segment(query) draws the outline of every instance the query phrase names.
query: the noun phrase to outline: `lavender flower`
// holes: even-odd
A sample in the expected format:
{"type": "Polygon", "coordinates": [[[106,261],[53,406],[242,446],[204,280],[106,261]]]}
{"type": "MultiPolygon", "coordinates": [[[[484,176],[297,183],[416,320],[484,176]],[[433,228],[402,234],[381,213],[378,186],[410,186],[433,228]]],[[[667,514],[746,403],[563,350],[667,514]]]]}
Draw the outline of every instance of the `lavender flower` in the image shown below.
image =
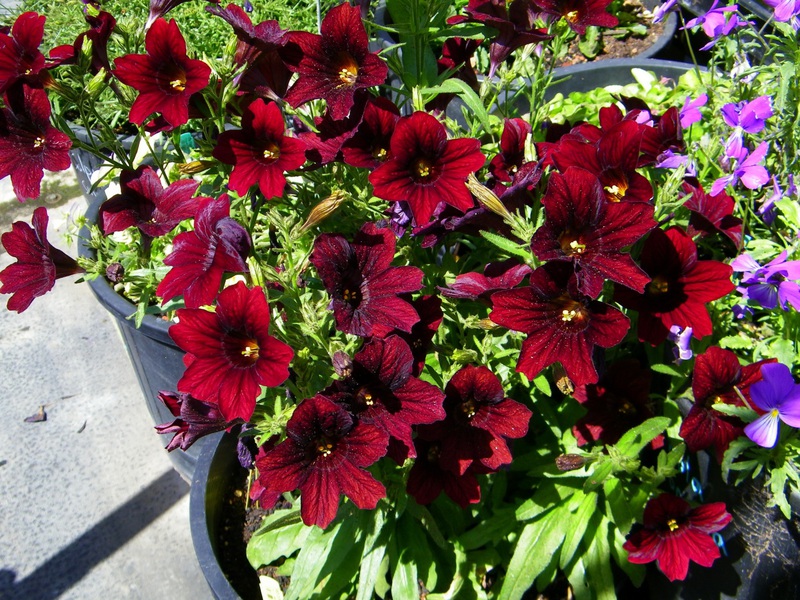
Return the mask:
{"type": "Polygon", "coordinates": [[[736,132],[731,137],[726,145],[725,156],[736,164],[730,174],[718,179],[713,183],[710,194],[715,195],[723,191],[727,185],[735,185],[739,181],[750,190],[759,188],[769,181],[769,172],[761,164],[765,157],[769,146],[768,142],[762,142],[751,154],[743,144],[741,136],[736,132]]]}
{"type": "Polygon", "coordinates": [[[710,9],[702,16],[692,19],[686,23],[683,29],[689,29],[700,25],[711,41],[699,49],[704,51],[708,50],[715,45],[718,38],[729,35],[735,28],[743,26],[748,23],[740,19],[735,12],[739,9],[736,4],[727,7],[717,8],[720,0],[714,0],[710,9]],[[732,13],[728,19],[726,13],[732,13]]]}
{"type": "Polygon", "coordinates": [[[660,168],[665,168],[676,169],[685,164],[685,175],[692,177],[696,176],[696,167],[693,161],[688,156],[674,153],[673,151],[669,149],[658,155],[654,166],[660,168]]]}
{"type": "Polygon", "coordinates": [[[762,381],[757,382],[750,387],[751,400],[760,409],[767,412],[744,428],[745,435],[760,446],[769,448],[774,447],[778,440],[779,428],[779,420],[792,427],[800,427],[800,385],[796,384],[788,367],[780,363],[766,363],[761,366],[762,381]]]}
{"type": "Polygon", "coordinates": [[[677,12],[679,9],[677,5],[677,0],[668,0],[660,5],[656,7],[653,11],[653,22],[658,23],[665,19],[667,15],[671,12],[677,12]]]}
{"type": "Polygon", "coordinates": [[[721,112],[725,123],[732,127],[739,127],[745,132],[753,134],[761,132],[765,126],[765,121],[773,115],[770,96],[761,96],[749,102],[744,101],[737,103],[730,103],[723,106],[721,112]]]}
{"type": "Polygon", "coordinates": [[[774,17],[776,21],[783,22],[787,22],[800,15],[800,0],[763,0],[765,4],[775,9],[774,10],[774,17]]]}
{"type": "Polygon", "coordinates": [[[737,289],[746,300],[752,300],[767,309],[773,309],[780,305],[783,310],[787,310],[787,303],[800,311],[800,286],[798,282],[800,278],[800,261],[796,260],[790,261],[786,260],[788,252],[784,251],[763,267],[749,255],[745,253],[736,258],[731,264],[734,271],[743,273],[741,282],[737,289]]]}
{"type": "Polygon", "coordinates": [[[773,175],[772,179],[773,185],[773,191],[772,195],[765,199],[757,211],[767,225],[771,225],[775,218],[775,203],[783,197],[783,193],[775,176],[773,175]]]}
{"type": "Polygon", "coordinates": [[[687,129],[693,124],[700,121],[702,118],[699,108],[706,105],[708,98],[707,94],[702,94],[692,101],[690,96],[686,97],[684,104],[680,112],[680,121],[682,129],[687,129]]]}
{"type": "Polygon", "coordinates": [[[674,325],[670,327],[670,333],[667,335],[669,340],[677,345],[673,349],[673,353],[675,357],[675,362],[679,363],[684,360],[690,360],[693,356],[693,352],[691,348],[691,342],[693,331],[691,327],[682,328],[678,325],[674,325]]]}

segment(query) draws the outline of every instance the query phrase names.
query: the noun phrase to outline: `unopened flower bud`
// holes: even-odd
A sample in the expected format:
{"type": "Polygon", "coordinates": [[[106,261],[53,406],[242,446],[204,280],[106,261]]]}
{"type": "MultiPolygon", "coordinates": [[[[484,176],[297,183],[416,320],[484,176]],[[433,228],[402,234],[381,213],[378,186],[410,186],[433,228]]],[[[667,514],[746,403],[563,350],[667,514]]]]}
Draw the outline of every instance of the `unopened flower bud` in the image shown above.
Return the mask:
{"type": "Polygon", "coordinates": [[[335,191],[328,197],[323,200],[313,207],[306,221],[301,228],[302,232],[320,223],[332,214],[344,200],[346,196],[342,191],[335,191]]]}
{"type": "Polygon", "coordinates": [[[344,352],[340,351],[336,351],[332,358],[332,362],[335,372],[341,377],[345,378],[352,375],[352,369],[353,365],[351,357],[344,352]]]}
{"type": "Polygon", "coordinates": [[[490,211],[496,214],[505,220],[511,219],[512,215],[496,195],[488,188],[478,181],[474,174],[470,174],[467,180],[466,184],[469,190],[476,198],[481,205],[490,211]]]}
{"type": "Polygon", "coordinates": [[[553,372],[556,382],[556,386],[562,394],[571,396],[575,392],[575,387],[573,383],[566,373],[566,371],[560,363],[555,363],[553,366],[553,372]]]}
{"type": "Polygon", "coordinates": [[[93,76],[87,85],[86,89],[90,97],[95,98],[103,92],[106,87],[106,74],[105,68],[100,68],[97,74],[93,76]]]}
{"type": "Polygon", "coordinates": [[[116,262],[108,265],[105,273],[108,280],[113,283],[119,283],[123,281],[124,275],[124,268],[122,264],[118,262],[116,262]]]}
{"type": "Polygon", "coordinates": [[[207,161],[199,160],[179,165],[178,166],[178,170],[181,174],[186,175],[193,175],[201,172],[211,167],[215,164],[214,161],[207,161]]]}
{"type": "Polygon", "coordinates": [[[478,321],[478,327],[484,330],[492,330],[498,328],[496,324],[488,318],[483,318],[478,321]]]}
{"type": "Polygon", "coordinates": [[[576,454],[563,454],[556,457],[555,462],[557,469],[562,472],[576,470],[582,468],[587,462],[584,457],[576,454]]]}
{"type": "Polygon", "coordinates": [[[467,350],[455,349],[452,356],[453,361],[459,364],[468,364],[476,362],[478,358],[478,354],[473,350],[467,350]]]}

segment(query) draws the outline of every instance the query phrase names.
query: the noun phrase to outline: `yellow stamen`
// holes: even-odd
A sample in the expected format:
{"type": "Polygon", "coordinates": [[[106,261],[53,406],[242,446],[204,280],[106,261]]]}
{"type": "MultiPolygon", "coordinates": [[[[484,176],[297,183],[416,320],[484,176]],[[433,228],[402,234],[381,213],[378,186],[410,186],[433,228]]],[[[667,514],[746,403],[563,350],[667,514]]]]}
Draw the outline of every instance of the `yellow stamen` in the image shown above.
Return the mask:
{"type": "Polygon", "coordinates": [[[414,168],[417,174],[421,178],[426,178],[431,175],[432,167],[430,163],[424,159],[420,159],[415,163],[414,168]]]}
{"type": "Polygon", "coordinates": [[[567,308],[562,311],[562,321],[569,322],[580,315],[580,311],[572,309],[568,310],[567,308]]]}
{"type": "Polygon", "coordinates": [[[469,419],[473,418],[477,412],[477,408],[474,399],[470,398],[470,399],[463,403],[460,408],[465,415],[469,419]]]}
{"type": "Polygon", "coordinates": [[[328,442],[323,443],[319,443],[316,449],[318,453],[324,457],[328,457],[331,454],[334,447],[332,443],[328,442]]]}
{"type": "Polygon", "coordinates": [[[655,277],[647,286],[647,291],[654,295],[663,294],[669,292],[669,282],[661,277],[655,277]]]}
{"type": "Polygon", "coordinates": [[[565,16],[567,20],[571,23],[575,23],[578,21],[579,13],[577,10],[573,10],[568,12],[565,16]]]}
{"type": "Polygon", "coordinates": [[[669,527],[670,531],[675,531],[679,529],[679,525],[675,519],[669,519],[667,522],[667,526],[669,527]]]}
{"type": "Polygon", "coordinates": [[[253,345],[247,344],[241,353],[243,357],[257,359],[259,358],[259,347],[255,344],[251,344],[253,345]]]}
{"type": "Polygon", "coordinates": [[[170,81],[170,86],[175,90],[179,92],[185,91],[185,87],[186,81],[182,78],[178,78],[170,81]]]}
{"type": "Polygon", "coordinates": [[[46,139],[40,136],[35,138],[33,145],[34,148],[38,148],[42,147],[45,143],[46,139]]]}

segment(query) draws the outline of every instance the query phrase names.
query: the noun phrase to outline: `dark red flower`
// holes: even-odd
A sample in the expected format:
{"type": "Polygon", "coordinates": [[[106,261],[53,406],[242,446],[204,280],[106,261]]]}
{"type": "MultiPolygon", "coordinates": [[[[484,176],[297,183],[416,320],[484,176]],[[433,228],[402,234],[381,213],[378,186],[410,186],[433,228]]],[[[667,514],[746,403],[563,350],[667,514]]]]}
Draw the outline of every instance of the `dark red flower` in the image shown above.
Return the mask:
{"type": "Polygon", "coordinates": [[[197,399],[186,393],[161,391],[158,398],[165,404],[176,418],[173,422],[158,425],[154,428],[160,434],[174,434],[172,438],[166,447],[167,452],[179,448],[184,451],[188,450],[197,440],[207,435],[224,430],[242,421],[238,418],[230,422],[224,418],[217,405],[204,402],[197,399]]]}
{"type": "MultiPolygon", "coordinates": [[[[671,107],[661,115],[655,115],[647,109],[652,118],[652,122],[643,130],[640,165],[651,164],[656,161],[660,154],[668,150],[675,152],[685,152],[685,144],[683,138],[683,129],[680,123],[680,115],[677,107],[671,107]]],[[[627,114],[625,118],[632,118],[627,115],[634,115],[638,111],[634,110],[627,114]]]]}
{"type": "MultiPolygon", "coordinates": [[[[573,432],[579,445],[583,445],[589,442],[601,441],[606,444],[615,444],[626,431],[654,416],[649,395],[652,376],[652,370],[643,368],[637,359],[626,359],[616,361],[610,365],[597,383],[577,387],[573,395],[588,412],[580,418],[573,428],[573,432]]],[[[663,435],[659,435],[653,442],[652,446],[657,449],[663,446],[663,435]]]]}
{"type": "Polygon", "coordinates": [[[447,287],[437,287],[442,295],[451,298],[488,301],[492,294],[497,291],[511,289],[518,285],[532,270],[528,265],[520,264],[517,259],[512,258],[498,263],[490,263],[486,265],[483,274],[477,273],[467,273],[456,276],[456,280],[447,287]]]}
{"type": "Polygon", "coordinates": [[[420,319],[413,307],[397,295],[418,290],[422,287],[423,272],[414,266],[390,267],[395,251],[396,239],[391,230],[378,228],[374,223],[366,223],[355,237],[352,244],[339,234],[322,234],[317,238],[310,260],[331,297],[331,305],[339,330],[359,336],[385,335],[394,328],[407,332],[420,319]]]}
{"type": "Polygon", "coordinates": [[[409,203],[416,225],[424,225],[429,221],[437,206],[443,202],[463,212],[475,204],[465,184],[467,177],[482,167],[485,161],[478,140],[469,138],[448,140],[445,128],[435,117],[423,112],[417,112],[399,121],[391,140],[391,157],[374,171],[369,178],[374,188],[375,196],[393,202],[404,201],[409,203]]]}
{"type": "Polygon", "coordinates": [[[10,175],[12,186],[19,201],[38,197],[40,193],[40,186],[45,170],[60,171],[67,169],[71,163],[68,152],[71,146],[70,137],[50,125],[51,108],[45,90],[21,84],[11,89],[6,96],[7,105],[0,113],[0,180],[10,175]]]}
{"type": "Polygon", "coordinates": [[[375,426],[355,421],[347,411],[323,396],[319,395],[299,403],[287,425],[287,438],[257,461],[258,479],[265,491],[282,493],[299,489],[301,494],[301,516],[305,524],[326,528],[336,516],[341,495],[348,497],[360,509],[374,509],[378,501],[386,495],[386,489],[365,468],[385,455],[388,439],[386,432],[375,426]]]}
{"type": "Polygon", "coordinates": [[[558,18],[563,17],[571,29],[580,35],[585,35],[587,26],[613,27],[619,24],[619,20],[614,16],[608,13],[606,9],[613,0],[531,0],[543,13],[552,15],[558,18]]]}
{"type": "Polygon", "coordinates": [[[631,563],[644,564],[657,560],[659,569],[672,581],[686,579],[690,561],[709,568],[720,555],[720,551],[710,535],[721,530],[730,522],[732,517],[726,510],[725,503],[719,502],[702,505],[692,508],[689,503],[671,494],[663,493],[647,502],[644,512],[644,527],[629,535],[623,547],[629,554],[628,558],[631,563]]]}
{"type": "Polygon", "coordinates": [[[152,238],[161,236],[173,230],[181,221],[194,217],[201,202],[201,198],[192,198],[200,183],[190,179],[177,181],[164,188],[156,171],[148,166],[143,166],[134,171],[123,171],[120,177],[120,193],[103,203],[100,208],[99,219],[101,227],[105,235],[132,227],[136,227],[146,236],[152,238]]]}
{"type": "Polygon", "coordinates": [[[252,93],[262,97],[277,100],[285,95],[292,75],[280,57],[280,51],[289,40],[288,32],[281,29],[277,21],[269,20],[253,25],[247,13],[240,7],[234,4],[229,4],[224,9],[218,6],[205,6],[206,11],[221,18],[230,24],[239,41],[234,57],[234,62],[237,66],[246,68],[233,80],[238,86],[238,93],[252,93]]]}
{"type": "Polygon", "coordinates": [[[571,267],[563,263],[548,263],[531,273],[529,287],[497,292],[490,297],[494,308],[489,317],[493,322],[528,335],[522,346],[516,370],[532,379],[544,368],[559,361],[576,386],[597,382],[598,378],[592,355],[596,347],[609,348],[620,342],[629,328],[629,320],[620,311],[606,304],[589,300],[578,292],[571,267]]]}
{"type": "Polygon", "coordinates": [[[258,184],[261,192],[267,199],[282,196],[286,183],[285,172],[297,169],[305,162],[305,153],[306,145],[303,141],[285,135],[285,124],[280,108],[273,102],[267,103],[259,97],[244,110],[241,130],[222,132],[212,155],[223,163],[235,165],[230,177],[229,186],[241,196],[245,196],[252,185],[258,184]]]}
{"type": "Polygon", "coordinates": [[[742,219],[733,216],[735,202],[724,190],[713,196],[705,192],[702,186],[695,180],[683,182],[683,191],[690,195],[685,199],[684,206],[691,211],[688,232],[689,236],[700,235],[706,235],[718,232],[726,236],[740,249],[742,242],[742,219]]]}
{"type": "Polygon", "coordinates": [[[775,361],[775,359],[764,360],[750,365],[740,365],[739,360],[733,352],[712,345],[706,352],[697,356],[695,363],[692,384],[694,402],[688,414],[683,420],[679,433],[686,443],[689,452],[695,452],[713,447],[718,460],[721,460],[731,441],[743,435],[744,423],[738,418],[724,414],[714,409],[714,405],[721,403],[736,406],[745,406],[736,391],[737,389],[749,401],[749,387],[762,378],[760,368],[762,364],[775,361]]]}
{"type": "Polygon", "coordinates": [[[414,358],[408,344],[400,337],[392,335],[384,339],[374,338],[368,341],[353,358],[349,366],[339,375],[345,375],[321,393],[344,407],[361,422],[373,424],[385,431],[393,438],[403,443],[412,452],[408,455],[413,459],[412,425],[432,423],[443,419],[445,414],[442,404],[444,394],[436,387],[413,376],[414,358]]]}
{"type": "Polygon", "coordinates": [[[45,57],[39,49],[44,33],[44,25],[46,17],[33,12],[25,12],[18,16],[11,28],[10,34],[0,33],[0,95],[6,92],[13,84],[23,81],[31,85],[40,84],[42,77],[48,77],[45,68],[45,57]]]}
{"type": "Polygon", "coordinates": [[[497,68],[516,49],[529,44],[534,44],[551,38],[544,29],[534,28],[534,11],[530,10],[530,0],[513,0],[508,8],[505,0],[470,0],[465,10],[468,16],[459,16],[448,18],[448,23],[455,24],[467,21],[482,23],[496,30],[498,34],[490,46],[490,66],[489,77],[493,76],[497,68]]]}
{"type": "Polygon", "coordinates": [[[731,281],[732,267],[718,261],[697,259],[697,248],[689,236],[681,229],[674,227],[664,231],[657,229],[652,231],[645,243],[641,255],[640,264],[651,279],[642,294],[621,286],[615,288],[614,299],[624,306],[639,312],[638,327],[639,339],[656,346],[666,339],[672,326],[692,327],[694,337],[700,339],[712,333],[712,324],[705,305],[724,296],[735,288],[731,281]]]}
{"type": "Polygon", "coordinates": [[[230,206],[227,194],[217,199],[208,199],[202,202],[197,212],[194,230],[182,233],[175,237],[172,251],[163,261],[172,268],[157,288],[157,294],[166,300],[182,295],[187,308],[195,308],[212,303],[218,292],[225,272],[247,272],[246,258],[250,251],[251,243],[248,233],[241,225],[229,216],[230,206]]]}
{"type": "Polygon", "coordinates": [[[215,312],[202,309],[178,309],[177,314],[178,322],[170,327],[169,333],[177,345],[186,352],[186,371],[178,383],[178,390],[189,394],[202,401],[217,405],[224,418],[229,421],[240,418],[246,421],[251,417],[262,386],[274,387],[283,383],[289,375],[288,368],[294,353],[288,345],[269,335],[270,311],[263,290],[259,287],[249,289],[241,281],[219,293],[215,312]]]}
{"type": "Polygon", "coordinates": [[[363,117],[355,133],[342,145],[342,153],[344,162],[355,167],[373,169],[384,163],[390,156],[390,147],[391,139],[400,116],[400,112],[396,105],[388,99],[379,97],[375,98],[370,96],[363,113],[363,117]]]}
{"type": "Polygon", "coordinates": [[[500,142],[500,153],[493,158],[489,165],[489,172],[498,180],[504,182],[511,182],[514,176],[525,160],[525,148],[527,136],[531,134],[531,125],[522,118],[505,119],[500,142]]]}
{"type": "Polygon", "coordinates": [[[455,374],[446,386],[444,406],[447,416],[443,422],[435,424],[440,444],[440,463],[444,468],[462,476],[473,463],[480,463],[489,470],[497,470],[500,466],[510,464],[513,459],[506,440],[525,437],[532,412],[520,402],[504,397],[503,387],[496,375],[484,366],[466,365],[455,374]]]}
{"type": "Polygon", "coordinates": [[[570,167],[562,174],[555,172],[551,174],[546,192],[542,199],[546,215],[545,223],[535,232],[531,242],[532,251],[539,259],[571,262],[575,270],[579,291],[593,298],[598,297],[606,280],[618,282],[641,292],[650,279],[622,249],[634,244],[656,225],[653,206],[642,203],[607,203],[600,181],[593,173],[578,167],[570,167]]]}
{"type": "Polygon", "coordinates": [[[128,55],[115,59],[114,77],[140,92],[132,106],[129,118],[133,123],[141,124],[153,113],[160,112],[172,128],[185,124],[189,117],[189,102],[191,95],[205,88],[209,81],[211,68],[202,61],[188,58],[185,41],[175,21],[158,18],[148,31],[145,38],[146,55],[128,55]]]}
{"type": "Polygon", "coordinates": [[[357,90],[383,84],[388,73],[388,67],[378,55],[369,51],[367,34],[357,7],[344,3],[328,11],[321,24],[321,35],[304,32],[292,32],[290,44],[298,46],[300,52],[291,52],[289,47],[283,56],[288,68],[300,75],[287,93],[284,99],[295,108],[313,99],[325,99],[333,119],[338,120],[347,116],[354,103],[354,94],[357,90]]]}
{"type": "Polygon", "coordinates": [[[348,116],[339,120],[334,120],[328,110],[323,117],[315,117],[316,132],[310,131],[303,131],[298,135],[307,145],[306,157],[316,165],[326,164],[333,161],[343,161],[342,148],[345,143],[356,134],[358,127],[362,120],[367,101],[372,96],[367,92],[356,92],[354,104],[348,116]]]}
{"type": "Polygon", "coordinates": [[[649,181],[635,170],[640,164],[640,149],[642,137],[642,126],[632,120],[623,120],[606,131],[601,131],[590,125],[580,125],[573,128],[572,132],[562,137],[554,147],[550,148],[547,157],[562,174],[571,166],[581,167],[593,173],[599,178],[608,202],[651,202],[653,195],[653,190],[649,181]],[[594,139],[595,131],[600,131],[600,138],[594,139]]]}
{"type": "Polygon", "coordinates": [[[481,497],[480,486],[475,476],[476,472],[481,472],[479,463],[474,463],[461,475],[443,466],[441,462],[441,441],[427,438],[436,436],[426,434],[421,431],[414,441],[417,455],[409,474],[406,486],[409,494],[420,504],[424,505],[432,503],[444,490],[446,495],[462,508],[466,509],[471,504],[479,502],[481,497]]]}
{"type": "Polygon", "coordinates": [[[173,9],[180,5],[189,1],[190,0],[150,0],[148,18],[145,25],[145,30],[149,30],[156,20],[163,17],[173,9]]]}
{"type": "Polygon", "coordinates": [[[432,295],[426,295],[410,302],[412,306],[421,319],[413,325],[410,332],[396,330],[395,334],[405,340],[411,349],[415,362],[412,374],[417,377],[424,368],[426,358],[434,337],[443,319],[443,315],[440,298],[432,295]]]}
{"type": "Polygon", "coordinates": [[[23,222],[13,222],[11,231],[3,234],[0,238],[3,246],[11,257],[17,258],[17,262],[6,267],[0,274],[0,293],[13,294],[6,307],[19,313],[28,308],[35,298],[43,295],[53,288],[56,279],[84,272],[73,259],[51,245],[47,239],[47,225],[49,220],[45,207],[39,207],[33,212],[32,227],[23,222]]]}
{"type": "Polygon", "coordinates": [[[111,70],[107,50],[109,39],[116,26],[116,21],[110,13],[102,11],[95,14],[90,11],[84,11],[84,17],[90,28],[86,31],[78,35],[74,43],[70,45],[64,45],[53,48],[50,52],[51,66],[67,64],[74,64],[81,52],[85,40],[89,40],[91,44],[91,71],[96,74],[102,69],[111,70]]]}

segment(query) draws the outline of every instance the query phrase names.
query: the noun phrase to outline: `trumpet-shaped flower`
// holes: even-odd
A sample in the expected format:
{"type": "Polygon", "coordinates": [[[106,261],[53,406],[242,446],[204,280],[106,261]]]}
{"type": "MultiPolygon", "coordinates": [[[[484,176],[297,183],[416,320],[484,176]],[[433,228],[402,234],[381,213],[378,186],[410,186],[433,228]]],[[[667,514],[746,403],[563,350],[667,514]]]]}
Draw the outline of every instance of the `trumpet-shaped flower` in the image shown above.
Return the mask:
{"type": "Polygon", "coordinates": [[[34,212],[32,219],[33,227],[23,222],[13,222],[11,231],[3,234],[0,239],[8,254],[18,260],[0,272],[0,293],[13,294],[7,304],[7,308],[20,313],[27,309],[35,298],[43,295],[53,288],[56,279],[83,272],[74,259],[52,246],[47,239],[47,226],[49,219],[45,207],[39,207],[34,212]]]}
{"type": "Polygon", "coordinates": [[[301,517],[305,524],[326,528],[336,516],[341,494],[347,496],[360,509],[374,509],[378,501],[386,495],[385,487],[364,469],[386,454],[388,435],[378,427],[357,421],[345,410],[324,396],[318,395],[299,403],[286,427],[287,438],[257,460],[260,484],[263,488],[262,496],[275,501],[278,493],[299,489],[301,496],[301,517]]]}
{"type": "Polygon", "coordinates": [[[656,561],[660,570],[672,581],[685,579],[688,573],[689,563],[693,562],[709,568],[720,555],[720,550],[710,535],[721,530],[730,522],[732,517],[726,510],[725,504],[721,502],[706,504],[692,508],[688,502],[671,494],[664,493],[650,500],[645,507],[642,528],[629,535],[623,547],[628,553],[630,563],[643,564],[656,561]]]}
{"type": "Polygon", "coordinates": [[[571,29],[580,35],[585,35],[587,26],[614,27],[619,24],[619,19],[606,11],[612,0],[533,0],[533,4],[541,9],[543,13],[553,15],[559,18],[563,17],[571,29]]]}
{"type": "Polygon", "coordinates": [[[774,447],[777,442],[779,434],[779,422],[781,421],[794,428],[800,427],[800,385],[796,384],[789,368],[781,363],[768,363],[761,366],[762,381],[753,384],[750,389],[751,400],[756,407],[765,413],[744,428],[744,432],[752,441],[760,446],[769,448],[774,447]]]}
{"type": "Polygon", "coordinates": [[[310,260],[331,297],[331,306],[339,330],[359,336],[385,335],[395,328],[408,333],[420,317],[407,301],[399,297],[399,294],[417,291],[422,287],[423,272],[415,267],[390,267],[395,252],[396,238],[390,229],[382,229],[371,223],[366,223],[350,244],[341,234],[322,234],[316,239],[310,260]]]}
{"type": "Polygon", "coordinates": [[[32,85],[41,85],[42,76],[46,76],[45,65],[45,57],[39,49],[44,35],[44,26],[46,17],[33,12],[26,12],[19,15],[12,26],[10,34],[0,32],[0,96],[16,83],[22,81],[32,85]]]}
{"type": "Polygon", "coordinates": [[[269,334],[270,312],[263,290],[259,287],[249,289],[241,281],[221,291],[214,312],[203,309],[181,309],[177,311],[178,322],[170,327],[169,333],[177,345],[187,353],[184,361],[188,367],[178,383],[178,391],[189,393],[197,399],[216,405],[227,422],[239,418],[246,421],[251,417],[262,386],[274,387],[283,383],[289,375],[288,367],[293,357],[293,349],[269,334]]]}
{"type": "Polygon", "coordinates": [[[185,124],[189,117],[189,101],[192,94],[201,90],[208,84],[212,69],[202,61],[188,58],[185,41],[175,21],[157,18],[145,36],[145,55],[127,55],[115,59],[114,75],[123,83],[136,89],[139,93],[131,108],[129,119],[134,123],[141,124],[153,113],[160,112],[172,128],[185,124]]]}
{"type": "Polygon", "coordinates": [[[216,404],[201,401],[186,393],[161,391],[158,396],[161,401],[165,404],[176,418],[173,422],[155,426],[156,431],[160,434],[173,434],[172,438],[166,447],[166,451],[172,451],[178,448],[185,451],[189,448],[199,439],[207,435],[225,430],[242,421],[238,418],[232,421],[225,419],[216,404]]]}

